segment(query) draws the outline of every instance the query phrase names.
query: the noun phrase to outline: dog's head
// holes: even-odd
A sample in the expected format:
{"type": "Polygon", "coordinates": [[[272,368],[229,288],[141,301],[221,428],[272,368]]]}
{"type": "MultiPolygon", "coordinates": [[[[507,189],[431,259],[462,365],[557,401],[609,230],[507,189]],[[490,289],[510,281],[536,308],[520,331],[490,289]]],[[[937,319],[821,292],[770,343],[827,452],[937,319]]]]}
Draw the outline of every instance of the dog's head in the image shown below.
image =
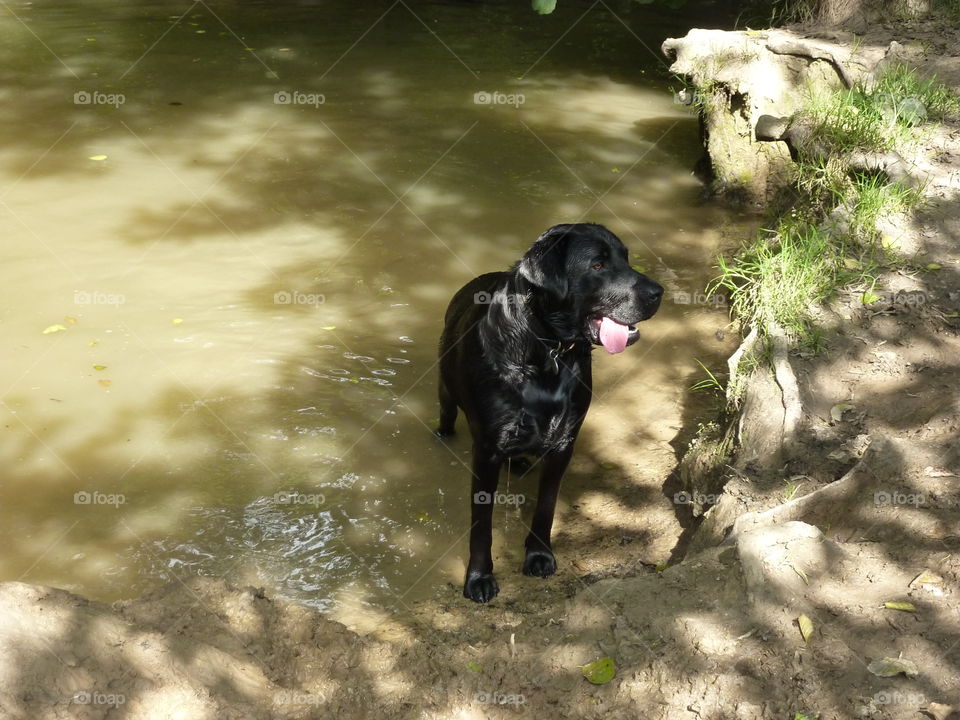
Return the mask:
{"type": "Polygon", "coordinates": [[[518,274],[540,290],[546,296],[544,305],[552,312],[567,314],[566,320],[594,345],[602,345],[609,353],[618,353],[639,339],[636,324],[651,317],[658,309],[663,291],[661,286],[630,266],[627,249],[617,236],[601,225],[586,223],[555,225],[541,235],[516,266],[518,274]]]}

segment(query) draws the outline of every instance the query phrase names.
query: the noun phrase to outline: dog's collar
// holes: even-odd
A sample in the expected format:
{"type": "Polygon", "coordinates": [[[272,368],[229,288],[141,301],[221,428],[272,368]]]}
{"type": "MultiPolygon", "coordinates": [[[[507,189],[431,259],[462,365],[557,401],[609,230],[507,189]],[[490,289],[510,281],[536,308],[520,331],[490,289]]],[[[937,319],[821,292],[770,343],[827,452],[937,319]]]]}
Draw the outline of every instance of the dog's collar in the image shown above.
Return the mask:
{"type": "Polygon", "coordinates": [[[559,374],[559,358],[566,354],[575,348],[577,344],[575,340],[566,344],[561,340],[553,340],[542,338],[537,338],[547,346],[555,342],[555,346],[549,349],[545,363],[545,369],[555,374],[559,374]]]}

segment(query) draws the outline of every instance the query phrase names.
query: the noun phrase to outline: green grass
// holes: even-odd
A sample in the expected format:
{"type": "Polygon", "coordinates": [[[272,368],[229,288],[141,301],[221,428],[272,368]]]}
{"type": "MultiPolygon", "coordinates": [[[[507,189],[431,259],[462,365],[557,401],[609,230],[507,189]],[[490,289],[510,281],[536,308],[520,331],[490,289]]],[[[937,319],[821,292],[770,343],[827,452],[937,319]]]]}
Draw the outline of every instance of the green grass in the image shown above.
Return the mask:
{"type": "Polygon", "coordinates": [[[813,137],[833,152],[842,153],[857,149],[874,150],[891,150],[908,143],[915,135],[913,127],[928,119],[941,120],[960,111],[960,98],[934,77],[923,77],[917,71],[903,64],[891,64],[882,70],[871,87],[859,83],[850,89],[831,92],[810,92],[803,115],[810,121],[813,129],[813,137]]]}
{"type": "Polygon", "coordinates": [[[834,243],[826,231],[810,223],[786,218],[777,232],[763,232],[732,261],[720,257],[718,264],[721,274],[708,288],[711,293],[723,288],[728,292],[733,312],[747,325],[767,329],[776,324],[797,336],[807,335],[815,305],[827,299],[836,288],[838,277],[843,271],[843,248],[834,243]]]}
{"type": "Polygon", "coordinates": [[[909,188],[899,183],[891,183],[879,175],[856,175],[852,181],[852,187],[854,203],[849,232],[857,242],[867,246],[880,240],[879,221],[884,218],[907,212],[917,207],[922,202],[923,194],[920,189],[909,188]]]}
{"type": "Polygon", "coordinates": [[[695,391],[700,390],[716,392],[722,395],[725,392],[722,384],[710,370],[698,359],[695,360],[705,372],[707,377],[693,384],[690,389],[695,391]]]}
{"type": "Polygon", "coordinates": [[[817,308],[843,288],[874,287],[881,268],[903,263],[893,248],[885,246],[880,227],[881,219],[906,214],[922,202],[923,191],[892,182],[882,173],[853,172],[849,166],[848,154],[855,150],[886,151],[901,149],[917,137],[919,124],[960,113],[960,98],[933,78],[924,78],[903,65],[891,65],[878,76],[870,89],[861,85],[849,90],[809,95],[801,114],[811,126],[811,142],[821,149],[813,156],[827,158],[797,162],[795,187],[798,195],[792,211],[778,218],[774,228],[763,232],[731,258],[719,257],[717,267],[721,274],[708,285],[708,292],[727,291],[733,312],[747,327],[757,327],[763,335],[776,324],[792,335],[801,347],[816,353],[822,346],[822,333],[816,324],[817,308]]]}

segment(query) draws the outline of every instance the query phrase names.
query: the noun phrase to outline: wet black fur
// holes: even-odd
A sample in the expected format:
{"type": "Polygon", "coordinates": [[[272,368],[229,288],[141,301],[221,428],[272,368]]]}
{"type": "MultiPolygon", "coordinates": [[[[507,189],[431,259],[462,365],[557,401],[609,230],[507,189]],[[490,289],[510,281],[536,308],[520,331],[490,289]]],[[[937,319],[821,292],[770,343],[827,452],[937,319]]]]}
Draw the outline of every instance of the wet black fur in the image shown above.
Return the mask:
{"type": "MultiPolygon", "coordinates": [[[[545,577],[557,571],[550,536],[559,486],[591,399],[591,349],[600,342],[595,321],[604,316],[631,326],[652,316],[658,308],[663,288],[630,267],[626,247],[605,227],[593,224],[556,225],[542,234],[516,265],[506,272],[488,273],[472,280],[455,295],[448,308],[440,344],[440,436],[452,434],[459,406],[467,418],[473,441],[472,518],[469,561],[463,595],[483,604],[498,594],[491,553],[492,503],[476,501],[494,496],[502,463],[512,457],[533,456],[542,462],[537,503],[525,545],[524,574],[545,577]]],[[[639,334],[632,330],[628,344],[635,342],[639,334]]]]}

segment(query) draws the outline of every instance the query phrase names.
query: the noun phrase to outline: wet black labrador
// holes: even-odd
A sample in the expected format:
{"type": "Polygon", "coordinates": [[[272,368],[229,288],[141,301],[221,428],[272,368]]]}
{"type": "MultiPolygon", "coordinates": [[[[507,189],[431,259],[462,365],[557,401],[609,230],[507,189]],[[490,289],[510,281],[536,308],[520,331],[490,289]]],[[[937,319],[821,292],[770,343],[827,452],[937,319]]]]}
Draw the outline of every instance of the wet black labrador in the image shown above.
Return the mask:
{"type": "Polygon", "coordinates": [[[484,604],[498,594],[491,553],[492,516],[501,465],[509,458],[533,457],[541,462],[538,500],[525,544],[524,574],[546,578],[557,570],[550,539],[560,481],[571,457],[575,440],[591,401],[591,353],[593,345],[601,345],[610,353],[619,353],[640,337],[634,325],[651,317],[659,307],[663,287],[630,267],[626,247],[612,232],[597,224],[557,224],[543,233],[510,271],[487,273],[471,281],[454,296],[447,311],[440,346],[440,435],[452,435],[459,406],[467,418],[473,440],[472,519],[469,560],[463,596],[484,604]]]}

